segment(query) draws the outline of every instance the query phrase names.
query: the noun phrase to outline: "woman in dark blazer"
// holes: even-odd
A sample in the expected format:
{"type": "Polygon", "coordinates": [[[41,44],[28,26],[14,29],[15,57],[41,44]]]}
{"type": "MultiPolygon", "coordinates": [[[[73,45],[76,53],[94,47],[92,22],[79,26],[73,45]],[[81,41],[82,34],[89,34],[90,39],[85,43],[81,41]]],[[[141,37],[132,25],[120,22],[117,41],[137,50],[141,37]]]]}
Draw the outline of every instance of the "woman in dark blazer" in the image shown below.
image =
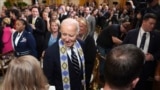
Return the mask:
{"type": "Polygon", "coordinates": [[[59,26],[60,28],[60,22],[56,20],[51,20],[50,23],[49,33],[48,31],[45,36],[46,36],[45,39],[44,43],[45,41],[44,46],[44,51],[42,52],[42,56],[40,57],[43,57],[46,49],[52,45],[56,42],[57,42],[60,37],[59,26]]]}
{"type": "Polygon", "coordinates": [[[44,49],[46,49],[50,46],[56,42],[57,42],[57,41],[60,37],[59,26],[60,28],[60,23],[58,21],[52,20],[50,22],[50,27],[49,31],[51,32],[47,32],[46,35],[44,47],[44,49]]]}
{"type": "Polygon", "coordinates": [[[17,57],[25,55],[31,55],[37,57],[36,44],[35,40],[32,34],[32,33],[26,31],[25,28],[27,24],[27,23],[26,21],[22,19],[18,19],[15,24],[16,31],[13,35],[13,44],[15,51],[15,56],[17,57]]]}
{"type": "Polygon", "coordinates": [[[96,49],[95,42],[92,36],[90,35],[89,34],[89,27],[88,23],[86,19],[82,17],[83,18],[78,18],[77,20],[79,23],[80,30],[79,32],[79,36],[78,38],[84,41],[85,45],[84,53],[85,59],[86,78],[86,89],[89,90],[89,85],[91,77],[91,76],[93,69],[96,56],[96,49]]]}

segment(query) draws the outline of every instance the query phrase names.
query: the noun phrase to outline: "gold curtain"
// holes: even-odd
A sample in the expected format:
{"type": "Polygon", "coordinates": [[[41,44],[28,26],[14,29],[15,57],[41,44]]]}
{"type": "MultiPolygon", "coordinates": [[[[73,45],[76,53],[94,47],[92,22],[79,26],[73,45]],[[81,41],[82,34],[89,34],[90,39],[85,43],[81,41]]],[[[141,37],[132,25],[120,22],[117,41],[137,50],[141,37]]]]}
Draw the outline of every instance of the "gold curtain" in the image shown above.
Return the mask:
{"type": "Polygon", "coordinates": [[[85,4],[86,2],[86,0],[79,0],[79,5],[81,6],[85,4]]]}
{"type": "Polygon", "coordinates": [[[119,4],[121,9],[123,9],[126,3],[126,0],[119,0],[119,4]]]}
{"type": "Polygon", "coordinates": [[[56,0],[56,4],[58,5],[62,4],[62,0],[56,0]]]}

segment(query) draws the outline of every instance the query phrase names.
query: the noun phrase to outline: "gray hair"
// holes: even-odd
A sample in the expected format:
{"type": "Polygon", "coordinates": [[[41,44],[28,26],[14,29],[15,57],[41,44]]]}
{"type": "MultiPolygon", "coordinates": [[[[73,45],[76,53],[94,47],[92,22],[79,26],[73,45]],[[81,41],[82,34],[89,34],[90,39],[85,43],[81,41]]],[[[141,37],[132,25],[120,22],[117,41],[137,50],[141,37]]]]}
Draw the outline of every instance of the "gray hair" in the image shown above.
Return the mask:
{"type": "Polygon", "coordinates": [[[79,32],[79,24],[77,20],[70,18],[66,18],[68,19],[64,19],[61,24],[61,26],[66,25],[72,25],[76,26],[76,30],[78,34],[79,32]]]}

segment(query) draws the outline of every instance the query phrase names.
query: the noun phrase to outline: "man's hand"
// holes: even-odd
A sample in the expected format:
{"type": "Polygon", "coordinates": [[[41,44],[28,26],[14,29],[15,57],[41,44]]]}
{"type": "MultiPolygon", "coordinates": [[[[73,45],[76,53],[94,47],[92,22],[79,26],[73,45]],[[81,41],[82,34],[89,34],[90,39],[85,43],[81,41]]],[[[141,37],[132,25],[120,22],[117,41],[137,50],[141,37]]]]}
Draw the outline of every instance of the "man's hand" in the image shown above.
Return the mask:
{"type": "Polygon", "coordinates": [[[34,31],[36,29],[35,25],[31,24],[30,25],[34,31]]]}
{"type": "Polygon", "coordinates": [[[153,55],[149,53],[145,54],[145,60],[148,61],[153,61],[154,59],[153,55]]]}

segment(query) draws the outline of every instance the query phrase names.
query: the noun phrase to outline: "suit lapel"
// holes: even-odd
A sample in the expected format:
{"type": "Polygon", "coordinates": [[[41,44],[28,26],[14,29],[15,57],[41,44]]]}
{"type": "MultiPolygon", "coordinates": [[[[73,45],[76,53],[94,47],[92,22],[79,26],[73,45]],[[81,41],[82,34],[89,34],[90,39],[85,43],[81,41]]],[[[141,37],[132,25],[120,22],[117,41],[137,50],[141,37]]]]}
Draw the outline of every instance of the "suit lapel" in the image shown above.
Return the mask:
{"type": "Polygon", "coordinates": [[[14,47],[16,47],[15,42],[16,37],[18,33],[19,32],[15,32],[15,34],[13,36],[13,41],[14,47]]]}
{"type": "Polygon", "coordinates": [[[35,21],[35,25],[36,24],[38,20],[38,16],[35,21]]]}
{"type": "Polygon", "coordinates": [[[17,46],[19,46],[21,39],[22,41],[23,34],[22,32],[22,35],[21,35],[19,40],[18,41],[17,46]]]}
{"type": "Polygon", "coordinates": [[[17,46],[21,46],[18,44],[25,43],[20,41],[24,40],[23,39],[25,35],[24,36],[25,32],[25,29],[20,37],[19,41],[18,42],[17,46]]]}

